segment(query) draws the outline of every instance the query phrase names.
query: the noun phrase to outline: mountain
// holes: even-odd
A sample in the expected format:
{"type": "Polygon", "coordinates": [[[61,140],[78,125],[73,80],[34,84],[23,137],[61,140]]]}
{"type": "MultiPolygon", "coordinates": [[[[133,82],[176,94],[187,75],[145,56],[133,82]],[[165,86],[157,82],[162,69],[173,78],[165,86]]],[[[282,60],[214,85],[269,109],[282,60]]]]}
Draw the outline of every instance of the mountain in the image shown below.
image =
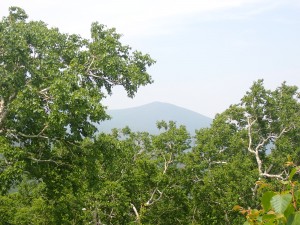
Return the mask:
{"type": "Polygon", "coordinates": [[[200,128],[209,127],[212,121],[212,119],[190,110],[174,105],[166,103],[156,102],[132,108],[113,110],[108,110],[107,113],[113,118],[107,121],[101,122],[97,125],[99,132],[109,133],[112,128],[123,128],[128,125],[130,129],[134,131],[146,131],[152,134],[156,134],[160,132],[156,127],[156,122],[161,120],[170,121],[170,120],[174,121],[179,125],[185,125],[191,134],[195,134],[195,130],[200,128]]]}

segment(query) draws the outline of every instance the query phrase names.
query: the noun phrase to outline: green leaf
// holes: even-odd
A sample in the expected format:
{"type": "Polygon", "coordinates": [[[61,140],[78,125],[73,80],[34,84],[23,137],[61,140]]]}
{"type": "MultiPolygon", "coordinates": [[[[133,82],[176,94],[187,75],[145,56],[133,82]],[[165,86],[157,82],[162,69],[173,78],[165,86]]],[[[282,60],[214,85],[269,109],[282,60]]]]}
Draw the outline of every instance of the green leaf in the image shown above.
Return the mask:
{"type": "Polygon", "coordinates": [[[274,225],[274,220],[269,221],[262,223],[265,225],[274,225]]]}
{"type": "Polygon", "coordinates": [[[288,225],[300,225],[300,212],[298,212],[289,217],[287,224],[288,225]]]}
{"type": "Polygon", "coordinates": [[[289,175],[289,180],[291,181],[293,177],[298,170],[300,168],[294,167],[291,171],[289,175]]]}
{"type": "Polygon", "coordinates": [[[278,213],[283,214],[292,200],[292,195],[290,194],[285,194],[281,195],[280,194],[273,196],[270,202],[271,202],[271,205],[274,209],[276,213],[278,213]]]}
{"type": "Polygon", "coordinates": [[[288,218],[289,218],[289,216],[295,213],[295,209],[293,205],[294,204],[289,204],[287,208],[284,213],[285,217],[288,218]]]}
{"type": "Polygon", "coordinates": [[[300,199],[300,190],[298,190],[294,192],[294,195],[297,201],[298,200],[300,199]]]}
{"type": "Polygon", "coordinates": [[[276,195],[276,193],[271,191],[267,191],[269,192],[265,192],[262,197],[261,202],[262,200],[262,205],[264,209],[266,212],[270,210],[271,208],[271,202],[270,202],[272,198],[272,197],[276,195]]]}
{"type": "Polygon", "coordinates": [[[276,217],[276,215],[274,214],[267,214],[263,215],[262,219],[265,221],[273,221],[276,217]]]}

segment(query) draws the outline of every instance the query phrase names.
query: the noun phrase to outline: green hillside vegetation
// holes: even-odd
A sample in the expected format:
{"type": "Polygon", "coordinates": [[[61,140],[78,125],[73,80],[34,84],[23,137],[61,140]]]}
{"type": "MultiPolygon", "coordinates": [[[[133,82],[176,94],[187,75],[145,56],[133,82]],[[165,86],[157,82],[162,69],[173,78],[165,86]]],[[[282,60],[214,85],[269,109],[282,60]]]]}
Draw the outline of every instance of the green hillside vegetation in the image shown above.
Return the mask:
{"type": "Polygon", "coordinates": [[[8,16],[3,18],[0,23],[0,218],[0,224],[14,225],[23,224],[77,224],[171,224],[227,225],[238,224],[300,224],[300,192],[299,188],[300,142],[300,105],[298,88],[284,83],[274,90],[265,89],[263,80],[255,81],[241,101],[216,116],[209,127],[198,129],[193,138],[185,126],[171,121],[160,121],[156,124],[161,133],[136,132],[127,127],[123,129],[115,129],[110,133],[97,133],[94,123],[108,119],[106,109],[101,102],[104,97],[112,94],[111,90],[116,85],[122,85],[130,97],[134,97],[140,86],[150,84],[152,80],[146,69],[155,62],[151,57],[120,43],[120,35],[115,31],[97,23],[91,25],[91,40],[84,39],[77,35],[60,33],[58,29],[48,28],[44,22],[28,21],[26,13],[21,8],[11,7],[8,16]]]}
{"type": "Polygon", "coordinates": [[[111,116],[112,119],[101,122],[97,127],[100,132],[104,132],[108,133],[114,128],[123,128],[127,126],[134,132],[147,132],[151,134],[158,134],[159,130],[156,125],[156,121],[174,121],[178,124],[184,124],[189,132],[194,135],[197,129],[209,127],[212,121],[212,119],[187,109],[170,104],[158,102],[154,102],[149,104],[137,107],[125,109],[113,110],[108,110],[107,114],[111,116]]]}

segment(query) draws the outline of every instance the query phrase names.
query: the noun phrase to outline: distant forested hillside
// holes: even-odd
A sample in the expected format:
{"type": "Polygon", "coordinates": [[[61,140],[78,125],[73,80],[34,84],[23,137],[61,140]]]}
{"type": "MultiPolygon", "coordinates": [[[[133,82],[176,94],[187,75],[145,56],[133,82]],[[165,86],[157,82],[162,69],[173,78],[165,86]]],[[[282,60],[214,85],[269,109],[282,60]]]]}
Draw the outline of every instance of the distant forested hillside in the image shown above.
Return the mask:
{"type": "Polygon", "coordinates": [[[177,125],[185,125],[187,129],[191,134],[195,134],[195,130],[198,130],[205,127],[209,127],[213,119],[187,109],[170,104],[158,102],[154,102],[149,104],[138,107],[124,109],[114,110],[108,110],[107,112],[113,119],[99,123],[97,127],[100,132],[110,132],[112,128],[123,128],[128,125],[133,131],[144,131],[148,132],[152,134],[158,134],[159,132],[156,126],[156,122],[161,120],[168,121],[173,121],[177,123],[177,125]]]}

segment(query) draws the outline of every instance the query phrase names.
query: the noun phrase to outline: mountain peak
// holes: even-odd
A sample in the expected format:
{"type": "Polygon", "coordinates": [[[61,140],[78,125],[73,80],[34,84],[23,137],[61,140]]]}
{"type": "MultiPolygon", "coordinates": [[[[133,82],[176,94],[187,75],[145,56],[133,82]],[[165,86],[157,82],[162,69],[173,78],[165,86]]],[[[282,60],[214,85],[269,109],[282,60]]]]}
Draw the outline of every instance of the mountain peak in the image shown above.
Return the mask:
{"type": "Polygon", "coordinates": [[[152,102],[141,106],[130,108],[114,110],[108,110],[108,114],[113,118],[111,120],[102,122],[100,123],[98,128],[100,132],[110,132],[112,128],[122,128],[128,126],[134,131],[146,131],[150,133],[155,134],[160,131],[156,128],[156,122],[161,120],[170,121],[175,121],[179,125],[185,125],[190,133],[194,134],[196,129],[199,129],[205,127],[209,127],[212,120],[211,118],[202,115],[198,113],[169,103],[159,102],[152,102]]]}

